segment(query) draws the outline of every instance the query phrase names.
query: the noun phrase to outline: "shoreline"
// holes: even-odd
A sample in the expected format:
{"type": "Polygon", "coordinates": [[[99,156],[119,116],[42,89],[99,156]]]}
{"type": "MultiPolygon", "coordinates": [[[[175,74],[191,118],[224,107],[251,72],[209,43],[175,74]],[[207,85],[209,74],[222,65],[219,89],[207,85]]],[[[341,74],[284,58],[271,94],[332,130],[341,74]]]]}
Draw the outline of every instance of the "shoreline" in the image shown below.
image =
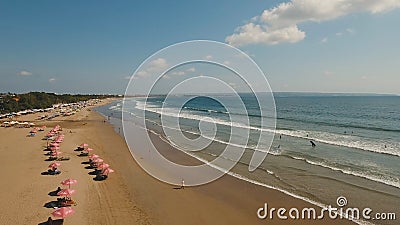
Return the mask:
{"type": "MultiPolygon", "coordinates": [[[[194,187],[189,187],[186,189],[192,189],[203,194],[207,193],[207,197],[211,197],[214,199],[220,199],[216,194],[212,194],[213,192],[221,194],[221,190],[225,187],[231,187],[239,184],[246,189],[257,189],[256,193],[251,194],[257,197],[252,200],[255,200],[263,196],[268,199],[272,196],[282,199],[282,202],[289,203],[296,206],[303,207],[313,207],[317,209],[321,206],[307,202],[303,199],[292,196],[289,193],[259,184],[251,183],[245,179],[229,174],[225,174],[224,176],[208,184],[194,187]]],[[[153,133],[149,133],[155,144],[160,146],[161,154],[165,153],[170,158],[176,162],[184,164],[201,164],[198,159],[191,156],[186,153],[176,149],[166,142],[159,136],[153,133]]],[[[262,224],[266,222],[265,220],[259,220],[256,215],[257,207],[261,207],[264,203],[263,201],[258,201],[258,205],[255,201],[252,204],[251,210],[246,210],[246,217],[253,217],[249,220],[244,221],[247,222],[252,221],[252,224],[262,224]]],[[[318,221],[325,221],[324,224],[329,223],[329,224],[344,223],[349,223],[354,224],[354,222],[347,220],[344,221],[340,220],[321,220],[317,221],[297,220],[290,220],[290,222],[304,224],[311,224],[322,223],[318,221]]],[[[147,174],[135,161],[135,166],[145,174],[164,186],[165,185],[174,188],[175,186],[161,182],[147,174]]],[[[284,220],[268,221],[268,222],[274,224],[286,224],[284,220]]],[[[234,199],[243,198],[231,192],[229,193],[234,199]]],[[[115,132],[118,124],[111,124],[115,132]]],[[[274,201],[277,205],[283,205],[279,200],[274,201]]],[[[235,188],[238,193],[241,193],[241,188],[235,188]]],[[[135,126],[139,129],[144,129],[137,125],[135,126]]],[[[241,201],[247,202],[249,200],[241,199],[241,201]]],[[[121,139],[125,138],[120,133],[121,139]]],[[[224,202],[228,197],[224,196],[224,202]]],[[[102,116],[106,116],[99,112],[98,112],[102,116]]],[[[234,221],[232,224],[236,224],[234,221]]],[[[132,156],[131,152],[129,152],[132,156]]]]}

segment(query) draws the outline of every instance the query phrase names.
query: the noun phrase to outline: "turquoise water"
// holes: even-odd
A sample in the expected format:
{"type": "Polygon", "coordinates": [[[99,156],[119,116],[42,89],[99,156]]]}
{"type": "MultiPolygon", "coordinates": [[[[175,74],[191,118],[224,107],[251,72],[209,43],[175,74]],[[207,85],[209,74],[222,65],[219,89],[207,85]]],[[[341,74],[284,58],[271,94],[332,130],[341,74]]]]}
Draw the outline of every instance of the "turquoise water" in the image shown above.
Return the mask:
{"type": "MultiPolygon", "coordinates": [[[[240,134],[231,134],[232,125],[244,129],[250,129],[250,137],[246,146],[247,150],[233,171],[251,181],[257,181],[311,200],[325,204],[334,204],[337,197],[342,195],[347,197],[351,205],[362,207],[370,207],[378,211],[398,211],[400,195],[400,96],[353,96],[313,95],[307,96],[281,93],[275,95],[277,122],[274,140],[268,156],[256,171],[250,173],[247,166],[255,150],[267,150],[269,143],[262,141],[256,148],[260,130],[260,109],[255,98],[249,94],[242,94],[241,97],[247,108],[247,114],[237,116],[250,119],[250,127],[237,121],[232,124],[229,117],[233,112],[228,112],[222,104],[211,98],[203,97],[194,98],[185,104],[178,115],[176,109],[182,100],[180,96],[172,97],[161,112],[164,100],[163,96],[148,98],[133,98],[126,100],[124,109],[133,117],[123,117],[134,120],[146,108],[147,128],[164,135],[161,128],[160,113],[163,113],[163,118],[172,120],[178,117],[180,128],[187,137],[195,138],[201,135],[214,139],[211,145],[195,154],[202,159],[211,160],[217,156],[232,136],[231,143],[244,139],[240,134]],[[216,124],[217,130],[214,138],[212,131],[205,129],[199,130],[199,121],[216,124]],[[315,143],[317,147],[311,147],[310,140],[315,143]]],[[[100,110],[105,114],[119,118],[123,103],[117,102],[100,110]]],[[[218,96],[227,104],[234,105],[233,98],[229,96],[218,96]]],[[[377,224],[396,224],[395,221],[381,221],[377,224]]],[[[188,149],[194,146],[179,146],[188,149]]],[[[271,126],[264,129],[270,132],[271,126]]],[[[263,115],[272,115],[269,111],[263,115]]]]}

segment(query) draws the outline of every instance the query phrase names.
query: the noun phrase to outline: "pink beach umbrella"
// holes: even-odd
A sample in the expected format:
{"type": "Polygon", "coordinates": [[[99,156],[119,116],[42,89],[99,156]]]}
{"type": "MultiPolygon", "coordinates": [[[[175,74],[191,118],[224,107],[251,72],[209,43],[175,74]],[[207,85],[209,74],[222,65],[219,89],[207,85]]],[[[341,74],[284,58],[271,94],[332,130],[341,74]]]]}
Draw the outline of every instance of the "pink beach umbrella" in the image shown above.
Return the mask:
{"type": "Polygon", "coordinates": [[[71,196],[71,195],[76,193],[76,190],[72,189],[68,189],[70,188],[66,189],[63,189],[56,194],[59,196],[71,196]]]}
{"type": "Polygon", "coordinates": [[[85,143],[82,143],[79,147],[83,148],[87,148],[89,145],[85,143]]]}
{"type": "Polygon", "coordinates": [[[102,169],[104,169],[109,168],[109,164],[105,163],[100,163],[97,167],[97,168],[102,169]]]}
{"type": "Polygon", "coordinates": [[[100,158],[95,158],[97,159],[93,159],[92,162],[96,163],[100,163],[104,161],[104,160],[100,158]]]}
{"type": "Polygon", "coordinates": [[[88,156],[88,158],[93,159],[99,158],[99,156],[95,154],[92,154],[88,156]]]}
{"type": "Polygon", "coordinates": [[[70,185],[78,184],[77,183],[78,181],[74,179],[73,179],[70,178],[65,180],[59,183],[63,184],[61,185],[69,186],[70,189],[70,185]]]}
{"type": "Polygon", "coordinates": [[[94,149],[90,148],[86,148],[88,149],[84,149],[83,151],[88,152],[92,151],[94,149]]]}
{"type": "Polygon", "coordinates": [[[68,216],[72,215],[75,211],[71,208],[73,207],[62,207],[57,209],[51,213],[54,217],[58,217],[63,219],[68,216]]]}
{"type": "Polygon", "coordinates": [[[114,170],[110,168],[107,168],[103,170],[101,174],[106,175],[110,174],[108,173],[113,173],[114,171],[114,170]]]}
{"type": "Polygon", "coordinates": [[[52,151],[55,151],[60,150],[60,147],[50,147],[51,152],[52,151]]]}
{"type": "Polygon", "coordinates": [[[53,162],[55,163],[51,163],[49,166],[49,168],[53,168],[61,166],[61,163],[57,162],[53,162]]]}
{"type": "Polygon", "coordinates": [[[50,146],[57,147],[61,146],[57,143],[51,143],[50,146]]]}
{"type": "Polygon", "coordinates": [[[50,154],[53,156],[58,156],[59,155],[63,153],[60,151],[54,151],[50,154]]]}

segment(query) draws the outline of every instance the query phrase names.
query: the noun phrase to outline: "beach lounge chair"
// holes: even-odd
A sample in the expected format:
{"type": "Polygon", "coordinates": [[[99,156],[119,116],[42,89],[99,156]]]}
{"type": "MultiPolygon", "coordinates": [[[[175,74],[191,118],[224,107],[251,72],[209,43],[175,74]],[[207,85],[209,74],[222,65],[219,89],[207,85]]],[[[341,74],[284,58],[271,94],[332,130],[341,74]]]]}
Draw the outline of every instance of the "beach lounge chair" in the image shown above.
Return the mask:
{"type": "Polygon", "coordinates": [[[95,176],[97,177],[94,178],[94,180],[99,181],[106,180],[108,177],[108,175],[99,174],[95,176]]]}
{"type": "Polygon", "coordinates": [[[61,171],[57,169],[55,170],[53,170],[49,169],[48,172],[49,175],[57,175],[61,173],[61,171]]]}
{"type": "Polygon", "coordinates": [[[82,152],[77,156],[88,156],[90,154],[87,152],[82,152]]]}
{"type": "Polygon", "coordinates": [[[55,160],[59,161],[63,161],[70,160],[70,157],[59,157],[55,160]]]}
{"type": "Polygon", "coordinates": [[[47,225],[63,225],[64,220],[62,219],[53,220],[50,216],[47,221],[47,225]]]}
{"type": "Polygon", "coordinates": [[[45,161],[52,161],[57,160],[57,157],[53,156],[51,156],[45,161]]]}
{"type": "Polygon", "coordinates": [[[77,204],[74,200],[70,199],[68,200],[64,200],[60,202],[60,206],[63,207],[68,207],[73,205],[76,206],[77,204]]]}

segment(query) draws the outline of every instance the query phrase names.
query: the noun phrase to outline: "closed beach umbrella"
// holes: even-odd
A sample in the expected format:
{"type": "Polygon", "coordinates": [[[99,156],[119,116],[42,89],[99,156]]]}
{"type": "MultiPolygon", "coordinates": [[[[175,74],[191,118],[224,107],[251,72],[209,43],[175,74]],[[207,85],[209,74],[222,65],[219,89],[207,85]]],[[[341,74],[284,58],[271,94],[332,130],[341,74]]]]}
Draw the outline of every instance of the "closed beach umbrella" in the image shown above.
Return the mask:
{"type": "Polygon", "coordinates": [[[75,211],[71,208],[73,207],[62,207],[57,209],[51,213],[54,217],[59,217],[63,219],[68,216],[72,215],[75,211]]]}
{"type": "Polygon", "coordinates": [[[66,189],[63,189],[56,194],[59,196],[70,196],[75,193],[76,193],[76,190],[72,189],[68,189],[70,188],[66,189]]]}
{"type": "Polygon", "coordinates": [[[113,173],[114,171],[114,170],[110,168],[107,168],[103,170],[102,173],[104,175],[108,175],[109,173],[113,173]]]}

